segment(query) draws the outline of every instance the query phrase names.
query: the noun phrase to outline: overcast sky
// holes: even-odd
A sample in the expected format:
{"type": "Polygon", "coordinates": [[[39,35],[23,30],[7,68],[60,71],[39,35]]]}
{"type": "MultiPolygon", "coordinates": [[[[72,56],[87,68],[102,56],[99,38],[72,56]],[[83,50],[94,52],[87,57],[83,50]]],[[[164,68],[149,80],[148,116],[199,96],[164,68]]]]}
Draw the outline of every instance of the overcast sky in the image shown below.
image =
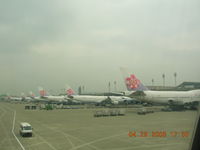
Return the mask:
{"type": "Polygon", "coordinates": [[[121,73],[119,67],[127,67],[129,72],[133,73],[146,85],[151,85],[152,77],[155,81],[155,85],[162,85],[162,74],[165,73],[166,77],[166,85],[174,85],[174,80],[173,73],[177,72],[177,80],[178,84],[184,81],[196,81],[200,82],[200,71],[199,67],[200,61],[200,0],[56,0],[0,0],[0,93],[20,94],[22,92],[37,91],[38,86],[57,91],[64,88],[66,83],[76,90],[79,85],[85,85],[87,91],[98,92],[107,91],[107,85],[109,81],[117,81],[118,90],[125,90],[121,73]]]}

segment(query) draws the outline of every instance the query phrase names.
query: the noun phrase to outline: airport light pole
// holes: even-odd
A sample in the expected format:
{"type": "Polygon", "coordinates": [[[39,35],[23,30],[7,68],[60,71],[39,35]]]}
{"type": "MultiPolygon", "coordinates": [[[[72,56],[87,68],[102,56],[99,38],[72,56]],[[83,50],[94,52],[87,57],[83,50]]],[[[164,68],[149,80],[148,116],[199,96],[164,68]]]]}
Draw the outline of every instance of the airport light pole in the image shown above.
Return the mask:
{"type": "Polygon", "coordinates": [[[84,94],[85,90],[85,86],[82,86],[82,91],[84,94]]]}
{"type": "Polygon", "coordinates": [[[115,80],[114,82],[114,90],[117,91],[117,87],[115,86],[117,86],[117,82],[115,80]]]}
{"type": "Polygon", "coordinates": [[[111,85],[110,81],[108,84],[108,91],[110,94],[111,85]]]}
{"type": "Polygon", "coordinates": [[[154,79],[152,79],[152,86],[154,86],[154,79]]]}
{"type": "Polygon", "coordinates": [[[177,74],[175,71],[174,75],[175,85],[176,87],[176,82],[177,74]]]}
{"type": "Polygon", "coordinates": [[[78,88],[78,94],[81,95],[82,93],[82,89],[80,85],[78,88]]]}
{"type": "Polygon", "coordinates": [[[162,76],[163,80],[163,88],[165,85],[165,74],[163,72],[162,76]]]}

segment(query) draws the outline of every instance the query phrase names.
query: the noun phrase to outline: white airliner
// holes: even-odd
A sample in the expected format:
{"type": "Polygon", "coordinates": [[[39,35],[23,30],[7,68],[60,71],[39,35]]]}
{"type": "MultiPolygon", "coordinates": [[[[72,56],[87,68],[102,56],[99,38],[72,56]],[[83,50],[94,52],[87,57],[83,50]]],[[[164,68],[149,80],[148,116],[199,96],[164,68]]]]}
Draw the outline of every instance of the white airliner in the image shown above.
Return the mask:
{"type": "Polygon", "coordinates": [[[200,90],[181,91],[152,91],[150,90],[142,84],[140,80],[136,78],[137,77],[133,74],[129,75],[130,76],[125,77],[125,84],[126,86],[128,91],[125,91],[124,93],[125,95],[129,95],[130,97],[135,98],[144,102],[153,103],[165,104],[178,105],[190,105],[195,104],[200,101],[200,90]]]}
{"type": "Polygon", "coordinates": [[[69,99],[76,102],[87,103],[92,103],[96,104],[104,102],[111,102],[113,104],[119,104],[121,102],[126,102],[131,101],[134,99],[124,96],[101,96],[85,95],[75,95],[75,93],[73,89],[68,86],[67,89],[67,94],[69,99]]]}
{"type": "Polygon", "coordinates": [[[31,95],[27,96],[23,93],[21,93],[22,101],[27,101],[28,102],[33,101],[33,97],[32,99],[31,95]]]}
{"type": "Polygon", "coordinates": [[[33,102],[48,102],[48,100],[44,99],[40,96],[35,96],[35,95],[31,90],[29,93],[29,97],[31,98],[33,102]]]}
{"type": "Polygon", "coordinates": [[[62,95],[63,96],[59,96],[47,95],[47,93],[43,88],[39,87],[40,99],[46,100],[50,102],[68,102],[67,97],[62,95]]]}
{"type": "Polygon", "coordinates": [[[23,100],[21,96],[12,96],[8,93],[5,95],[8,95],[4,98],[7,100],[12,101],[22,101],[23,100]]]}
{"type": "Polygon", "coordinates": [[[7,96],[7,99],[13,101],[22,101],[22,97],[11,96],[7,96]]]}

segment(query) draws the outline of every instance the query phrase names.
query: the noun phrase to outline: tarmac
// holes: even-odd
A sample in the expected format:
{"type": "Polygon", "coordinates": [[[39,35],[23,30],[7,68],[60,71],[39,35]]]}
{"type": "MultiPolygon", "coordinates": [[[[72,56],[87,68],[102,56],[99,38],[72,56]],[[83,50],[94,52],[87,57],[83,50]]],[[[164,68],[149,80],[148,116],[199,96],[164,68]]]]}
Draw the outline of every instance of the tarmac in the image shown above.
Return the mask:
{"type": "Polygon", "coordinates": [[[72,109],[36,110],[25,110],[24,108],[25,104],[15,104],[3,102],[0,102],[0,150],[19,150],[23,149],[30,150],[147,150],[188,150],[191,140],[196,117],[197,111],[167,112],[158,111],[144,115],[138,115],[135,110],[137,108],[124,108],[126,112],[124,116],[118,116],[96,117],[93,116],[96,109],[101,109],[103,108],[72,109]],[[33,137],[21,137],[19,134],[19,126],[20,122],[27,122],[31,124],[33,128],[33,137]]]}

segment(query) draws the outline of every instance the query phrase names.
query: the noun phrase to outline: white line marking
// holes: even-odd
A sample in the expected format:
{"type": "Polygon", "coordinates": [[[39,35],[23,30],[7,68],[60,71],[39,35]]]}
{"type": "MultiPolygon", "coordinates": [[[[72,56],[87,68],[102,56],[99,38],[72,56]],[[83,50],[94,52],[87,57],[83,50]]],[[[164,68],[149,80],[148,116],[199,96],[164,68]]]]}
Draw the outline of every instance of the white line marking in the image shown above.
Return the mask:
{"type": "MultiPolygon", "coordinates": [[[[44,143],[46,144],[51,148],[55,150],[58,150],[54,147],[47,141],[41,136],[38,134],[36,134],[36,131],[34,131],[34,135],[37,135],[37,137],[41,139],[43,142],[44,143]]],[[[18,123],[20,123],[19,120],[18,123]]],[[[24,146],[27,147],[29,146],[24,146]]],[[[30,138],[29,137],[29,139],[30,139],[30,138]]]]}
{"type": "Polygon", "coordinates": [[[68,141],[72,147],[72,148],[75,147],[75,146],[71,140],[70,139],[68,135],[61,132],[61,131],[55,129],[51,129],[53,128],[48,127],[44,124],[39,121],[36,122],[40,123],[40,125],[44,126],[44,127],[54,131],[55,132],[62,134],[65,138],[67,138],[68,141]]]}
{"type": "MultiPolygon", "coordinates": [[[[56,132],[61,134],[67,138],[70,143],[72,147],[73,150],[75,147],[76,147],[70,139],[69,137],[71,136],[72,137],[75,139],[76,139],[81,142],[85,143],[85,141],[83,141],[78,138],[64,132],[59,130],[53,129],[50,130],[54,130],[56,132]]],[[[97,150],[98,150],[98,148],[94,146],[89,144],[89,145],[86,146],[91,147],[97,150]]],[[[51,128],[47,127],[45,128],[49,128],[49,129],[51,128]]]]}
{"type": "Polygon", "coordinates": [[[68,141],[72,147],[72,148],[75,147],[75,146],[67,134],[65,134],[58,130],[54,130],[57,132],[61,134],[65,137],[66,137],[68,141]]]}
{"type": "Polygon", "coordinates": [[[76,149],[87,146],[94,143],[102,141],[108,139],[112,138],[123,135],[125,133],[120,133],[122,134],[118,134],[114,135],[101,138],[94,140],[90,142],[79,145],[71,149],[72,150],[76,149]]]}
{"type": "Polygon", "coordinates": [[[43,142],[44,140],[44,144],[45,142],[51,149],[56,150],[58,150],[54,147],[46,140],[41,136],[38,134],[37,135],[35,130],[34,134],[38,136],[43,142]]]}
{"type": "MultiPolygon", "coordinates": [[[[12,143],[10,138],[9,137],[9,133],[5,132],[6,134],[5,139],[6,137],[6,139],[10,144],[12,147],[13,148],[14,148],[13,143],[12,143]]],[[[1,125],[4,130],[6,131],[6,128],[5,128],[3,120],[2,119],[4,118],[1,118],[2,122],[1,120],[1,125]]],[[[2,107],[1,107],[4,111],[5,112],[4,115],[8,112],[7,110],[2,107]]],[[[5,144],[3,143],[2,141],[1,145],[5,144]]],[[[3,117],[5,116],[0,116],[3,117]]]]}
{"type": "MultiPolygon", "coordinates": [[[[76,137],[64,132],[64,130],[63,132],[62,130],[63,134],[69,135],[68,136],[73,138],[78,141],[82,143],[86,143],[86,142],[82,140],[77,137],[76,137]]],[[[98,150],[100,149],[95,146],[89,144],[89,145],[86,146],[93,148],[97,150],[98,150]]],[[[73,146],[72,148],[74,148],[73,146]]],[[[60,131],[60,132],[61,132],[62,131],[60,131]]],[[[81,143],[81,145],[82,145],[82,144],[81,143]]]]}
{"type": "MultiPolygon", "coordinates": [[[[78,138],[64,132],[59,130],[53,129],[49,127],[45,124],[40,121],[37,121],[38,123],[48,129],[61,134],[66,137],[70,144],[71,144],[72,148],[70,149],[74,149],[76,147],[73,143],[69,137],[71,136],[72,137],[75,139],[79,140],[81,142],[85,143],[85,141],[81,140],[78,138]]],[[[88,144],[87,146],[95,149],[97,150],[100,149],[92,145],[88,144]]]]}
{"type": "Polygon", "coordinates": [[[14,115],[13,122],[12,132],[15,138],[19,144],[21,146],[22,150],[26,150],[25,149],[24,147],[16,136],[14,132],[15,120],[16,115],[16,111],[14,111],[14,115]]]}
{"type": "Polygon", "coordinates": [[[26,146],[29,148],[35,146],[37,146],[43,144],[47,144],[44,142],[40,142],[38,143],[33,144],[26,146]]]}
{"type": "Polygon", "coordinates": [[[68,135],[65,134],[58,130],[54,129],[52,129],[41,123],[41,125],[49,129],[54,131],[55,132],[62,134],[66,139],[67,137],[68,142],[71,144],[72,148],[75,147],[75,146],[68,136],[68,135]]]}

